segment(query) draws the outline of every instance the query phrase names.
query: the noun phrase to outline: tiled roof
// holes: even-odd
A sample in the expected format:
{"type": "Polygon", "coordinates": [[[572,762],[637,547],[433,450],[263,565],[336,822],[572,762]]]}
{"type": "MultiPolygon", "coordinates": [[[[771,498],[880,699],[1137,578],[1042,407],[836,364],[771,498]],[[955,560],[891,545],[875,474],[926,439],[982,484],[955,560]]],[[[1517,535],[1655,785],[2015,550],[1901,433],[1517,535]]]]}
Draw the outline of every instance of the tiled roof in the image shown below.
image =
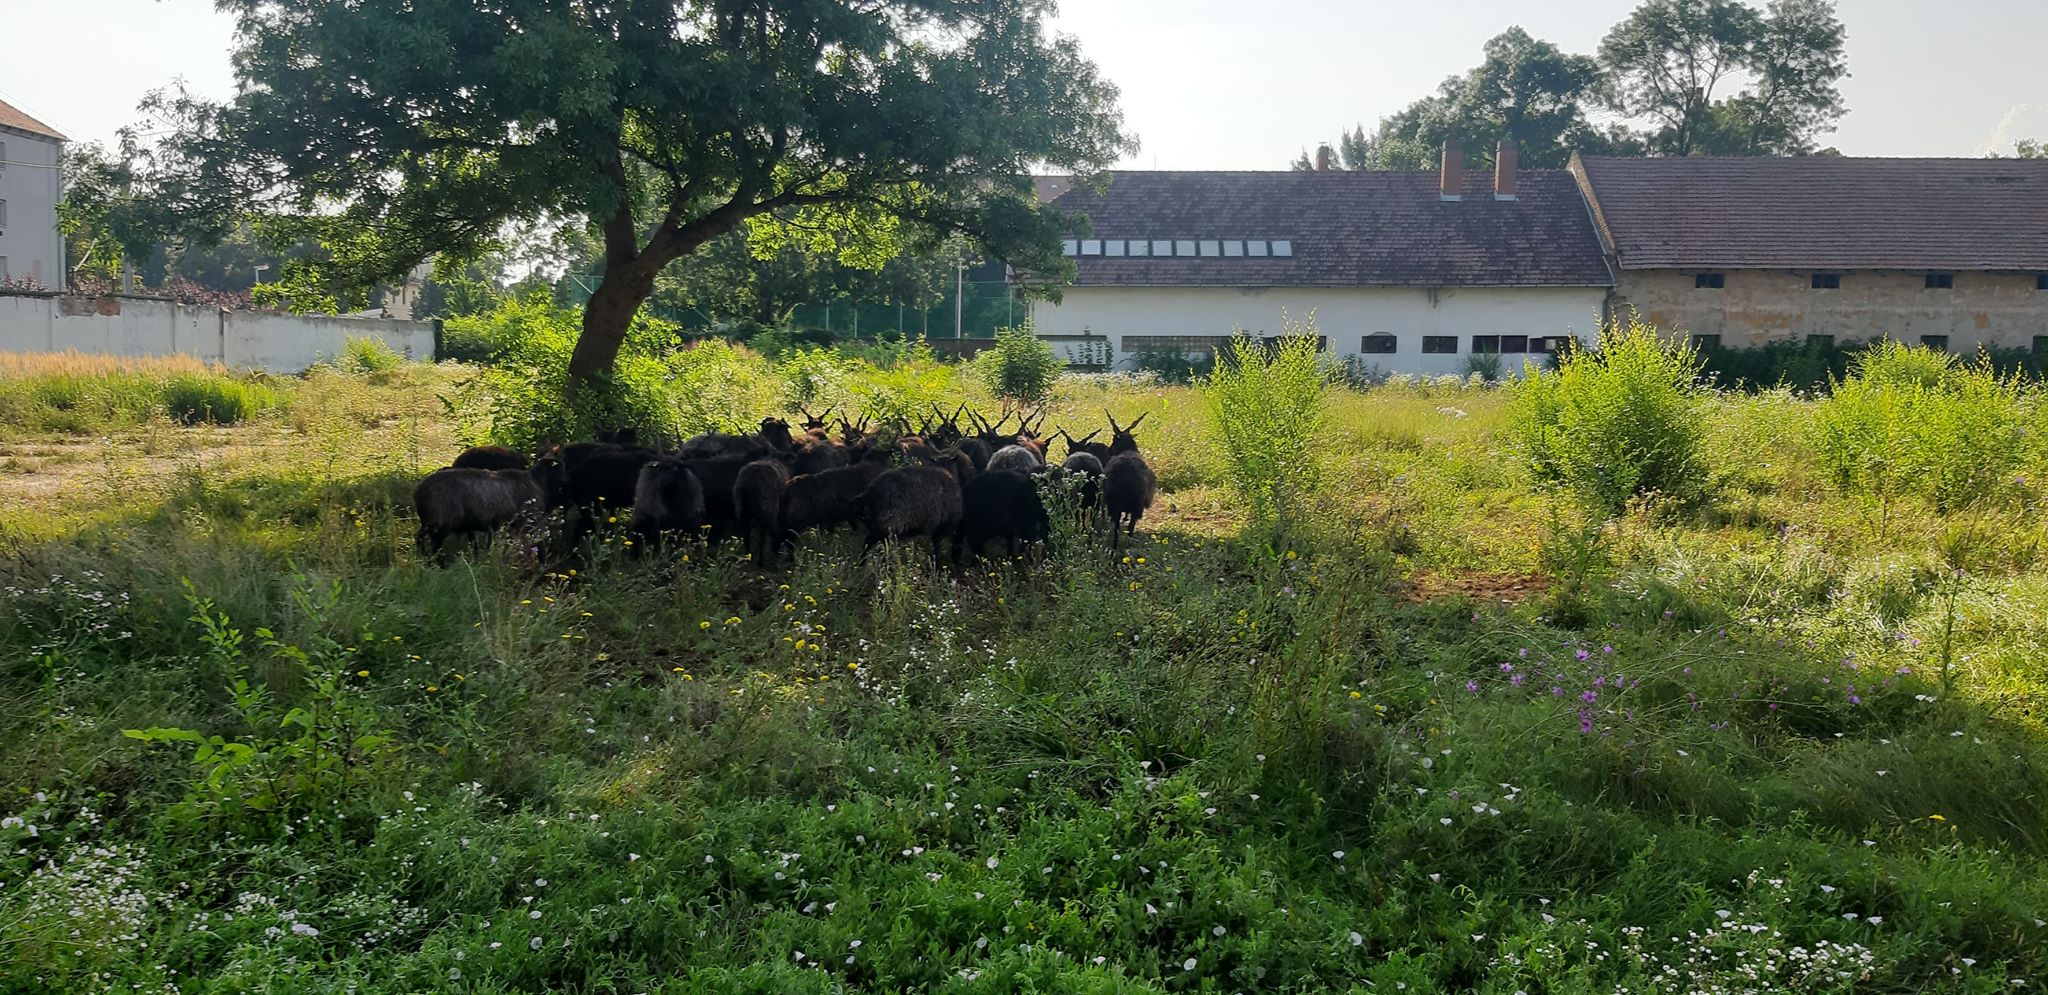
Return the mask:
{"type": "Polygon", "coordinates": [[[1053,201],[1061,210],[1089,217],[1091,239],[1289,239],[1292,256],[1163,258],[1077,255],[1077,286],[1218,286],[1241,287],[1332,286],[1607,286],[1613,283],[1586,207],[1570,174],[1562,171],[1523,171],[1519,176],[1519,200],[1496,201],[1491,171],[1469,172],[1462,201],[1442,201],[1436,172],[1298,171],[1239,172],[1129,171],[1114,173],[1103,191],[1079,184],[1053,201]]]}
{"type": "Polygon", "coordinates": [[[67,140],[65,136],[3,100],[0,100],[0,127],[37,135],[61,141],[67,140]]]}
{"type": "Polygon", "coordinates": [[[1891,158],[1587,158],[1575,159],[1572,168],[1584,186],[1620,269],[1704,268],[2048,270],[2048,160],[1891,158]]]}

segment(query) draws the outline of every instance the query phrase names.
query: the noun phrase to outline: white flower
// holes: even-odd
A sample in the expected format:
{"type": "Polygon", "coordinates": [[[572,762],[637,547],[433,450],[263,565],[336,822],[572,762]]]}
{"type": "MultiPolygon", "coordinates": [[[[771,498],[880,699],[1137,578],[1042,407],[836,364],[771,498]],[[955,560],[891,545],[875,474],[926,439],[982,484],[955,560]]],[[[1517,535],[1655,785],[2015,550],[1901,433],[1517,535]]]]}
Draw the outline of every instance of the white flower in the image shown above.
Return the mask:
{"type": "Polygon", "coordinates": [[[1357,947],[1362,946],[1364,938],[1360,932],[1353,931],[1349,933],[1349,939],[1352,946],[1357,947]]]}
{"type": "Polygon", "coordinates": [[[1184,961],[1183,966],[1184,970],[1189,971],[1193,971],[1196,967],[1198,962],[1196,958],[1191,957],[1184,961]]]}
{"type": "Polygon", "coordinates": [[[536,878],[534,882],[535,887],[546,887],[548,883],[545,878],[536,878]]]}
{"type": "Polygon", "coordinates": [[[542,917],[542,912],[536,909],[529,912],[529,919],[536,920],[542,917]]]}
{"type": "Polygon", "coordinates": [[[640,855],[637,853],[628,853],[629,862],[635,862],[640,859],[640,855]]]}
{"type": "Polygon", "coordinates": [[[1828,885],[1820,885],[1820,890],[1824,893],[1833,893],[1837,890],[1834,886],[1828,885]]]}
{"type": "Polygon", "coordinates": [[[850,940],[849,949],[857,949],[863,945],[863,941],[859,939],[850,940]]]}
{"type": "Polygon", "coordinates": [[[991,856],[985,861],[985,865],[988,869],[992,870],[997,868],[999,863],[998,858],[991,856]]]}
{"type": "Polygon", "coordinates": [[[1225,935],[1227,931],[1225,927],[1221,925],[1218,925],[1212,928],[1212,933],[1214,936],[1221,937],[1225,935]]]}
{"type": "Polygon", "coordinates": [[[1345,851],[1339,850],[1332,852],[1332,857],[1338,861],[1342,861],[1345,857],[1345,851]]]}
{"type": "Polygon", "coordinates": [[[1438,821],[1445,826],[1449,826],[1453,824],[1453,819],[1449,817],[1443,817],[1438,821]]]}
{"type": "Polygon", "coordinates": [[[296,935],[310,937],[318,936],[319,932],[316,928],[304,923],[298,923],[294,922],[290,928],[291,932],[296,935]]]}
{"type": "Polygon", "coordinates": [[[24,819],[19,816],[9,816],[4,818],[0,818],[0,829],[14,829],[21,828],[24,824],[24,819]]]}
{"type": "Polygon", "coordinates": [[[532,936],[529,942],[529,948],[536,951],[540,949],[543,943],[542,937],[536,936],[532,936]]]}
{"type": "Polygon", "coordinates": [[[1870,916],[1865,918],[1867,922],[1873,924],[1880,924],[1884,921],[1884,917],[1880,916],[1870,916]]]}

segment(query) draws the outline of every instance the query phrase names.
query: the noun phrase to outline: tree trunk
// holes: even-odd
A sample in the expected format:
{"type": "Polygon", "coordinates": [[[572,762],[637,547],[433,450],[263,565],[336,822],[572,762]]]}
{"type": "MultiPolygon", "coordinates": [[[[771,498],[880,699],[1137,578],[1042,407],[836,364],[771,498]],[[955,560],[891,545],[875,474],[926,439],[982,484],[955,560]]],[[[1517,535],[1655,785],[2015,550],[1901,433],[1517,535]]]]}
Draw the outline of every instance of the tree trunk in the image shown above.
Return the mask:
{"type": "Polygon", "coordinates": [[[569,387],[572,394],[582,387],[602,382],[609,376],[637,310],[652,295],[657,267],[649,268],[641,261],[621,267],[608,267],[586,306],[580,334],[571,356],[569,367],[569,387]]]}

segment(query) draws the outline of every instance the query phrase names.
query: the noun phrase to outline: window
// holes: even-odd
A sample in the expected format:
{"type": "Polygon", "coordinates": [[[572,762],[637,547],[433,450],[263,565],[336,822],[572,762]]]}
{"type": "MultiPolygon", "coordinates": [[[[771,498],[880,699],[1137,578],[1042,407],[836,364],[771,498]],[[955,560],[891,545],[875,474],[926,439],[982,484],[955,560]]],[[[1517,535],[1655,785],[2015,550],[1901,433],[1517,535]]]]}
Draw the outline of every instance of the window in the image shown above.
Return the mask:
{"type": "Polygon", "coordinates": [[[1528,337],[1523,335],[1501,335],[1500,340],[1500,351],[1504,353],[1525,353],[1530,351],[1528,337]]]}
{"type": "Polygon", "coordinates": [[[1127,244],[1128,254],[1132,256],[1141,257],[1149,256],[1151,243],[1147,240],[1130,240],[1127,244]]]}
{"type": "Polygon", "coordinates": [[[0,256],[0,281],[5,281],[8,277],[8,259],[4,256],[0,256]]]}
{"type": "Polygon", "coordinates": [[[1119,239],[1105,240],[1104,247],[1104,254],[1107,256],[1125,256],[1125,241],[1119,239]]]}
{"type": "Polygon", "coordinates": [[[1841,284],[1841,278],[1839,274],[1829,273],[1817,273],[1812,275],[1811,282],[1812,289],[1839,289],[1841,284]]]}
{"type": "Polygon", "coordinates": [[[1725,273],[1700,273],[1695,275],[1695,289],[1725,289],[1725,273]]]}
{"type": "Polygon", "coordinates": [[[1455,336],[1424,336],[1422,342],[1422,352],[1426,354],[1457,354],[1457,340],[1455,336]]]}
{"type": "Polygon", "coordinates": [[[1095,239],[1087,239],[1080,242],[1080,253],[1084,256],[1098,256],[1102,254],[1102,241],[1095,239]]]}
{"type": "Polygon", "coordinates": [[[1214,257],[1221,255],[1220,241],[1216,240],[1203,240],[1199,242],[1199,254],[1204,257],[1214,257]]]}
{"type": "Polygon", "coordinates": [[[1078,240],[1068,239],[1063,241],[1063,255],[1070,257],[1078,255],[1078,240]]]}
{"type": "Polygon", "coordinates": [[[4,199],[0,199],[0,229],[4,229],[7,225],[7,201],[4,199]]]}
{"type": "MultiPolygon", "coordinates": [[[[1264,240],[1248,240],[1246,243],[1247,255],[1254,257],[1264,257],[1268,255],[1268,243],[1264,240]]],[[[2044,275],[2044,279],[2048,279],[2048,275],[2044,275]]]]}
{"type": "Polygon", "coordinates": [[[1270,243],[1272,255],[1278,257],[1292,257],[1292,247],[1291,240],[1274,240],[1270,243]]]}
{"type": "Polygon", "coordinates": [[[0,142],[0,173],[4,173],[6,169],[7,157],[7,147],[5,142],[0,142]]]}
{"type": "Polygon", "coordinates": [[[1475,354],[1498,354],[1501,350],[1501,337],[1497,335],[1473,335],[1471,351],[1475,354]]]}
{"type": "Polygon", "coordinates": [[[1196,242],[1193,240],[1175,240],[1175,255],[1185,257],[1192,257],[1196,255],[1196,242]]]}
{"type": "Polygon", "coordinates": [[[1949,335],[1920,335],[1919,340],[1922,347],[1942,352],[1947,352],[1949,348],[1949,335]]]}
{"type": "Polygon", "coordinates": [[[1721,345],[1721,336],[1717,334],[1695,334],[1689,337],[1692,348],[1697,351],[1707,351],[1719,349],[1721,345]]]}
{"type": "Polygon", "coordinates": [[[1209,351],[1227,346],[1231,340],[1230,336],[1168,335],[1124,335],[1121,343],[1123,352],[1165,351],[1170,350],[1185,353],[1196,353],[1209,351]]]}
{"type": "Polygon", "coordinates": [[[1151,255],[1155,257],[1169,257],[1174,255],[1174,243],[1169,240],[1152,240],[1151,245],[1151,255]]]}
{"type": "Polygon", "coordinates": [[[1386,333],[1378,333],[1364,336],[1361,341],[1360,352],[1364,354],[1377,355],[1390,355],[1397,352],[1398,341],[1396,336],[1386,333]]]}
{"type": "Polygon", "coordinates": [[[1805,346],[1810,350],[1823,350],[1832,348],[1835,344],[1835,336],[1831,334],[1810,334],[1805,337],[1805,346]]]}
{"type": "Polygon", "coordinates": [[[2036,289],[2040,291],[2048,291],[2048,273],[2039,273],[2036,278],[2036,289]]]}
{"type": "Polygon", "coordinates": [[[1953,289],[1953,274],[1943,273],[1930,273],[1925,276],[1924,285],[1926,289],[1953,289]]]}
{"type": "Polygon", "coordinates": [[[1222,243],[1223,253],[1224,257],[1242,257],[1244,254],[1244,244],[1242,240],[1227,240],[1222,243]]]}

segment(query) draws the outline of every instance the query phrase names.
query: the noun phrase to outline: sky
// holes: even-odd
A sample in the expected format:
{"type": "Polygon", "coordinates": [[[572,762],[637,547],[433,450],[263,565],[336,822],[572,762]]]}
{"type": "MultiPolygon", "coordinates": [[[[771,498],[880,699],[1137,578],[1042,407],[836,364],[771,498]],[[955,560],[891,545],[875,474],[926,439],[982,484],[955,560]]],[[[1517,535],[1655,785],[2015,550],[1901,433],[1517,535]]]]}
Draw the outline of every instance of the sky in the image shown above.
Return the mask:
{"type": "MultiPolygon", "coordinates": [[[[1571,52],[1589,53],[1638,0],[1257,0],[1065,0],[1055,27],[1074,36],[1120,90],[1125,123],[1143,147],[1122,166],[1169,169],[1284,169],[1295,156],[1358,122],[1370,125],[1478,63],[1485,40],[1514,24],[1571,52]]],[[[2011,149],[2013,139],[2048,136],[2048,0],[1839,0],[1852,76],[1841,85],[1849,112],[1825,143],[1853,156],[1973,156],[2011,149]]],[[[14,45],[0,65],[0,96],[75,139],[111,141],[144,93],[182,78],[198,94],[230,96],[232,23],[206,0],[5,0],[11,25],[34,25],[47,44],[14,45]]]]}

